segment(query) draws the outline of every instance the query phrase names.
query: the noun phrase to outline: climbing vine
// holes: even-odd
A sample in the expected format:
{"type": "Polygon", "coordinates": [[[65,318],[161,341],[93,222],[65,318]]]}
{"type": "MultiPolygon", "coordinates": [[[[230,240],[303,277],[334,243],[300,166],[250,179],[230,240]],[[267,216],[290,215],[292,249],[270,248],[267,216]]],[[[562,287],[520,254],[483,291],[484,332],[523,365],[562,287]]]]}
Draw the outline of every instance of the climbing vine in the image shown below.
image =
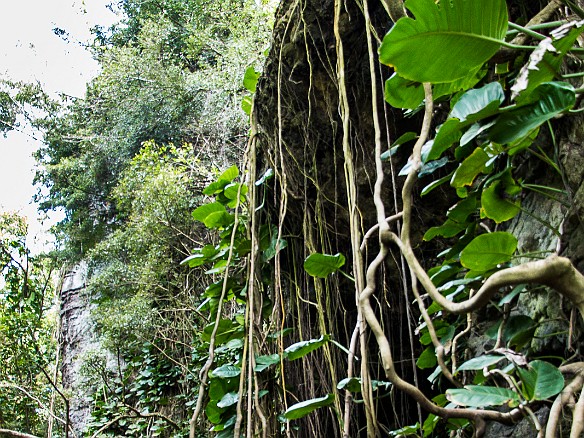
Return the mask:
{"type": "MultiPolygon", "coordinates": [[[[314,209],[301,218],[306,252],[302,268],[296,264],[298,250],[284,233],[289,197],[303,198],[293,190],[301,184],[288,175],[286,158],[301,160],[283,139],[286,128],[282,98],[283,47],[278,48],[275,138],[264,164],[257,161],[263,133],[256,123],[253,98],[247,97],[242,105],[253,121],[247,152],[247,171],[242,178],[233,166],[203,191],[211,200],[194,210],[193,217],[218,233],[219,242],[198,248],[184,261],[192,267],[209,265],[208,273],[217,279],[204,293],[205,301],[200,309],[208,312],[210,322],[201,338],[208,349],[199,375],[201,386],[191,423],[191,438],[201,423],[203,409],[217,436],[293,435],[297,427],[311,427],[300,434],[318,434],[311,422],[298,422],[326,408],[334,412],[334,435],[351,436],[356,405],[361,405],[368,436],[431,436],[441,430],[481,436],[488,422],[513,424],[527,417],[539,435],[554,436],[562,412],[582,390],[584,368],[577,352],[571,357],[545,357],[529,347],[539,322],[514,310],[519,296],[545,286],[555,290],[584,316],[584,278],[568,259],[553,251],[523,253],[511,225],[521,214],[530,216],[557,237],[562,230],[525,206],[524,197],[531,191],[565,204],[563,188],[529,183],[520,169],[527,156],[539,159],[561,181],[564,175],[557,161],[556,121],[578,111],[580,67],[578,40],[584,30],[584,21],[576,7],[569,16],[553,1],[525,26],[509,22],[506,1],[416,0],[401,2],[383,2],[394,23],[383,40],[378,37],[367,0],[359,3],[365,24],[371,89],[372,158],[376,178],[371,191],[376,220],[367,230],[357,201],[361,194],[351,128],[353,108],[348,90],[343,1],[334,1],[335,73],[346,204],[350,254],[327,253],[333,246],[319,226],[324,204],[318,194],[314,209]],[[418,308],[407,316],[418,338],[410,340],[416,353],[413,383],[400,375],[394,356],[397,346],[391,341],[384,318],[389,306],[380,293],[395,294],[384,280],[389,274],[403,278],[408,300],[418,308]],[[326,374],[337,381],[324,382],[319,395],[311,385],[312,399],[299,399],[286,383],[291,361],[307,359],[319,353],[319,378],[326,374]],[[329,319],[330,291],[338,288],[349,285],[358,314],[343,346],[331,335],[336,329],[329,319]],[[388,427],[379,420],[380,399],[402,391],[418,405],[418,423],[408,426],[388,427]],[[381,103],[380,77],[387,74],[382,65],[392,67],[382,95],[388,104],[414,118],[422,116],[420,129],[391,141],[386,110],[381,103]],[[438,192],[450,202],[439,221],[418,234],[417,208],[438,192]],[[288,328],[289,314],[301,321],[299,302],[313,310],[320,337],[304,338],[302,325],[288,328]],[[551,405],[550,418],[542,422],[535,412],[543,404],[551,405]],[[422,258],[423,249],[432,246],[443,250],[433,258],[422,258]],[[387,202],[387,175],[391,175],[395,203],[387,202]],[[477,321],[488,313],[495,323],[490,328],[477,321]],[[488,346],[478,350],[471,340],[480,336],[488,346]],[[406,165],[394,171],[402,154],[410,155],[406,165]],[[265,212],[272,201],[273,216],[265,212]],[[430,385],[419,382],[427,375],[430,385]],[[382,369],[374,369],[379,357],[382,369]]],[[[571,436],[580,436],[583,427],[584,407],[581,401],[573,406],[571,436]]],[[[304,149],[303,156],[309,163],[300,177],[320,188],[312,167],[317,159],[304,149]]],[[[255,93],[258,74],[251,68],[245,78],[246,88],[255,93]]],[[[288,14],[302,13],[304,2],[295,2],[288,14]]],[[[317,85],[310,74],[308,96],[317,85]]],[[[312,74],[312,62],[307,47],[306,64],[312,74]]],[[[576,317],[569,329],[580,325],[576,317]]]]}

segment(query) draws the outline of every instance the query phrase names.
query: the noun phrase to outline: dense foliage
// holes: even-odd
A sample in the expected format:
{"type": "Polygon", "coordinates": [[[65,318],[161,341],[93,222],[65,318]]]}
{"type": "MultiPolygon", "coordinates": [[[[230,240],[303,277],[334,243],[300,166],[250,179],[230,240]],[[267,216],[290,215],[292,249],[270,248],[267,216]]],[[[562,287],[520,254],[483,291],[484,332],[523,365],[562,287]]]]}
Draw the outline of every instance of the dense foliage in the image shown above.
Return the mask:
{"type": "MultiPolygon", "coordinates": [[[[96,28],[90,49],[102,67],[83,99],[50,100],[38,86],[5,82],[0,93],[1,132],[14,128],[20,113],[45,135],[38,154],[41,209],[62,209],[67,217],[55,228],[62,247],[51,257],[30,258],[24,241],[25,225],[17,216],[2,215],[0,247],[4,281],[0,294],[0,427],[36,434],[69,435],[69,400],[88,398],[91,408],[85,436],[323,436],[481,436],[486,421],[510,424],[526,418],[535,430],[553,435],[570,396],[581,394],[584,375],[580,352],[569,350],[580,319],[562,320],[560,304],[555,321],[527,314],[520,299],[546,286],[557,290],[575,309],[584,313],[583,276],[551,247],[529,247],[513,231],[530,216],[553,237],[562,235],[558,222],[539,215],[527,202],[528,193],[536,194],[560,212],[571,199],[559,161],[558,120],[580,111],[581,49],[574,47],[584,30],[582,11],[569,1],[544,8],[537,22],[529,22],[539,7],[510,1],[414,0],[397,1],[352,6],[335,0],[329,29],[306,12],[308,2],[294,2],[288,16],[282,7],[268,64],[276,77],[257,80],[270,35],[273,5],[266,1],[121,0],[111,5],[124,18],[110,29],[96,28]],[[96,342],[78,357],[81,380],[71,392],[61,390],[55,356],[52,275],[55,259],[69,267],[81,262],[89,267],[82,299],[88,303],[96,342]],[[307,113],[295,114],[295,102],[281,102],[285,91],[296,86],[303,91],[290,99],[308,99],[307,113]],[[252,95],[261,92],[272,105],[267,120],[259,120],[252,95]],[[550,176],[545,185],[524,170],[535,158],[550,176]],[[345,59],[360,40],[363,65],[351,66],[345,59]],[[389,121],[405,114],[416,131],[402,132],[389,121]],[[311,137],[328,144],[325,151],[306,140],[300,155],[292,142],[311,137]],[[414,401],[411,413],[397,406],[399,393],[414,401]],[[406,343],[401,331],[409,334],[410,355],[394,356],[406,343]],[[538,418],[540,406],[551,406],[550,420],[538,418]],[[432,211],[429,225],[415,209],[432,211]],[[307,134],[315,118],[323,130],[307,134]],[[389,13],[372,22],[372,9],[389,13]],[[293,202],[301,215],[286,217],[293,202]],[[320,62],[327,74],[312,77],[320,62]],[[349,81],[358,81],[358,90],[347,91],[349,81]],[[326,222],[331,211],[341,224],[326,222]],[[319,27],[320,41],[308,27],[319,27]],[[392,315],[394,304],[405,315],[392,315]],[[393,109],[380,108],[383,98],[393,109]],[[405,369],[414,382],[401,377],[405,369]]],[[[578,402],[570,420],[574,437],[582,431],[582,402],[578,402]]]]}

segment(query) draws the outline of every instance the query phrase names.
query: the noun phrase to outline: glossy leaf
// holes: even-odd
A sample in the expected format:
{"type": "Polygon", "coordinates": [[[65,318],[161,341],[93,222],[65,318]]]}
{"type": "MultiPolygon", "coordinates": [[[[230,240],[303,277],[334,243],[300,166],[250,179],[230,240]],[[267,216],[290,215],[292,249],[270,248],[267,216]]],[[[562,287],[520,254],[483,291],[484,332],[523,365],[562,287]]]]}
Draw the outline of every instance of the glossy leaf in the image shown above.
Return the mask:
{"type": "Polygon", "coordinates": [[[450,389],[446,391],[446,396],[449,401],[458,405],[477,408],[492,406],[500,406],[506,404],[513,406],[519,405],[520,400],[518,394],[509,389],[500,387],[493,387],[472,385],[468,385],[463,388],[450,389]]]}
{"type": "Polygon", "coordinates": [[[241,368],[236,366],[230,365],[224,365],[217,368],[211,372],[212,377],[219,378],[224,378],[224,379],[236,377],[241,374],[241,368]]]}
{"type": "MultiPolygon", "coordinates": [[[[405,79],[395,73],[385,82],[385,100],[394,107],[408,109],[415,109],[423,103],[425,97],[423,87],[421,83],[405,79]]],[[[455,93],[462,90],[466,90],[473,87],[484,75],[484,70],[479,68],[466,76],[451,82],[434,84],[432,91],[433,97],[435,99],[455,93]]]]}
{"type": "Polygon", "coordinates": [[[538,87],[530,94],[529,99],[532,103],[508,111],[500,115],[497,120],[495,125],[489,130],[489,137],[493,142],[501,144],[507,144],[525,137],[532,131],[548,120],[562,112],[572,107],[575,103],[575,90],[570,84],[563,82],[550,82],[542,84],[538,87]]]}
{"type": "Polygon", "coordinates": [[[529,367],[527,369],[519,367],[518,372],[523,384],[523,389],[528,400],[545,400],[558,394],[564,388],[564,378],[559,369],[546,361],[536,360],[529,363],[529,367]]]}
{"type": "Polygon", "coordinates": [[[345,257],[341,254],[330,255],[319,253],[314,253],[307,257],[304,263],[304,270],[310,275],[314,277],[325,278],[332,273],[338,271],[345,263],[345,257]]]}
{"type": "Polygon", "coordinates": [[[337,385],[337,389],[342,390],[344,389],[351,392],[361,392],[361,379],[356,377],[351,377],[353,378],[346,378],[341,380],[337,385]]]}
{"type": "Polygon", "coordinates": [[[454,106],[448,118],[455,118],[462,122],[468,121],[471,122],[490,116],[496,113],[500,105],[505,100],[505,95],[501,85],[497,82],[492,82],[478,89],[472,89],[463,94],[454,106]]]}
{"type": "Polygon", "coordinates": [[[329,341],[330,337],[329,335],[324,335],[317,339],[313,339],[306,341],[302,341],[291,345],[284,350],[285,355],[290,361],[298,359],[319,348],[329,341]]]}
{"type": "Polygon", "coordinates": [[[438,4],[433,0],[406,0],[405,7],[411,11],[415,18],[404,17],[397,22],[384,38],[380,50],[380,61],[384,64],[391,66],[404,78],[414,81],[435,83],[450,82],[468,75],[470,71],[474,71],[496,53],[500,46],[500,41],[504,39],[507,28],[507,12],[505,0],[486,0],[479,2],[475,1],[455,0],[438,4]]]}
{"type": "Polygon", "coordinates": [[[500,264],[508,262],[511,258],[517,248],[518,241],[516,237],[509,233],[505,232],[494,232],[486,234],[480,235],[473,239],[462,251],[460,255],[460,261],[463,266],[470,270],[482,272],[496,268],[500,264]]]}
{"type": "Polygon", "coordinates": [[[501,361],[501,360],[505,359],[505,356],[497,355],[484,355],[482,356],[473,358],[465,362],[458,367],[457,372],[461,371],[476,370],[481,370],[486,367],[490,366],[501,361]]]}
{"type": "Polygon", "coordinates": [[[256,372],[260,372],[266,369],[272,365],[280,363],[280,355],[276,353],[277,354],[258,356],[254,359],[256,364],[254,369],[256,372]]]}
{"type": "Polygon", "coordinates": [[[203,190],[203,194],[208,195],[213,195],[219,193],[223,190],[226,185],[230,184],[233,180],[239,176],[239,172],[238,167],[234,165],[227,169],[220,175],[216,181],[210,184],[203,190]]]}
{"type": "Polygon", "coordinates": [[[320,398],[316,398],[297,403],[289,407],[284,413],[284,417],[289,420],[292,420],[302,418],[319,408],[328,406],[334,403],[335,398],[333,394],[329,394],[325,396],[320,398]]]}
{"type": "Polygon", "coordinates": [[[228,392],[223,396],[219,402],[217,402],[217,407],[222,408],[227,408],[227,407],[235,405],[238,401],[239,397],[237,392],[228,392]]]}

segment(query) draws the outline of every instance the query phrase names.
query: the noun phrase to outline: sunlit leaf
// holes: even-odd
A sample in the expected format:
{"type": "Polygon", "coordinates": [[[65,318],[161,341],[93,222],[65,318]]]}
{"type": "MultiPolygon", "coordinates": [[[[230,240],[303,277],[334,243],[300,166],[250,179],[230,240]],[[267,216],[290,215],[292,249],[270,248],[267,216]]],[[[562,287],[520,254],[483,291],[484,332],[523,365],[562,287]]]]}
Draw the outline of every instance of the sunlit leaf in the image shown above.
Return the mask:
{"type": "Polygon", "coordinates": [[[224,365],[217,368],[211,372],[212,377],[219,378],[231,378],[239,376],[241,373],[241,368],[236,366],[230,365],[224,365]]]}
{"type": "Polygon", "coordinates": [[[461,371],[476,370],[480,370],[484,368],[492,365],[499,362],[505,358],[505,356],[499,355],[485,355],[473,358],[465,362],[458,367],[457,372],[461,371]]]}
{"type": "Polygon", "coordinates": [[[455,172],[452,178],[451,185],[456,188],[471,185],[477,176],[485,170],[486,165],[490,158],[482,148],[476,148],[474,152],[464,160],[455,172]]]}
{"type": "Polygon", "coordinates": [[[460,254],[460,261],[462,265],[468,269],[481,272],[493,269],[498,265],[509,261],[517,248],[518,241],[516,237],[509,233],[505,232],[494,232],[480,235],[475,238],[464,248],[460,254]]]}
{"type": "Polygon", "coordinates": [[[319,253],[314,253],[307,257],[304,263],[304,268],[307,273],[312,276],[321,278],[325,278],[332,273],[338,271],[345,263],[345,257],[341,254],[330,255],[319,253]]]}
{"type": "Polygon", "coordinates": [[[407,17],[399,19],[383,40],[380,50],[380,61],[384,64],[394,67],[399,75],[412,81],[433,83],[450,82],[468,75],[470,71],[474,71],[496,53],[500,46],[500,41],[504,39],[507,28],[507,12],[505,0],[492,0],[476,1],[454,0],[437,4],[434,0],[406,0],[405,6],[414,15],[415,19],[407,17]]]}
{"type": "Polygon", "coordinates": [[[505,192],[503,190],[503,181],[499,180],[490,185],[481,193],[481,216],[491,218],[497,223],[505,222],[513,218],[521,211],[520,204],[520,200],[514,200],[505,196],[505,192]]]}
{"type": "Polygon", "coordinates": [[[249,66],[246,70],[244,75],[243,84],[246,89],[251,92],[255,94],[257,83],[261,73],[256,71],[253,66],[249,66]]]}

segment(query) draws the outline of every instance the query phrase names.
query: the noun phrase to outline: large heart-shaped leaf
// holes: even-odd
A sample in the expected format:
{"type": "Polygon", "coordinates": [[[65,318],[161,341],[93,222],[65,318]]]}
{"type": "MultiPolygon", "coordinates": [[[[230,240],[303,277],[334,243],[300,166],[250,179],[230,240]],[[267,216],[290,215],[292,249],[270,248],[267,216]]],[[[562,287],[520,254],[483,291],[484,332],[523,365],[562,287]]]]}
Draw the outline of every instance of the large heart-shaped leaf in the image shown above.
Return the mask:
{"type": "Polygon", "coordinates": [[[324,278],[340,269],[345,263],[345,257],[341,254],[331,255],[319,253],[314,253],[307,257],[304,263],[304,268],[308,274],[315,277],[324,278]]]}
{"type": "Polygon", "coordinates": [[[516,250],[518,242],[516,237],[509,233],[505,232],[493,232],[478,236],[471,241],[462,251],[460,255],[460,261],[463,266],[471,270],[481,272],[487,271],[496,268],[499,264],[508,262],[516,250]]]}
{"type": "Polygon", "coordinates": [[[509,198],[504,186],[504,182],[499,180],[491,184],[488,188],[484,189],[481,195],[481,217],[487,217],[494,220],[497,224],[514,218],[521,210],[519,199],[515,200],[513,198],[509,198]]]}
{"type": "Polygon", "coordinates": [[[299,419],[309,414],[315,410],[319,408],[328,406],[333,403],[335,398],[333,394],[329,394],[325,396],[320,398],[316,398],[297,403],[289,407],[284,413],[284,417],[289,420],[299,419]]]}
{"type": "Polygon", "coordinates": [[[438,3],[433,0],[406,0],[405,6],[416,18],[402,17],[386,35],[380,49],[380,62],[393,67],[403,78],[419,82],[429,82],[433,83],[450,82],[468,75],[470,71],[474,71],[496,53],[507,31],[508,19],[505,0],[451,0],[438,3]]]}

